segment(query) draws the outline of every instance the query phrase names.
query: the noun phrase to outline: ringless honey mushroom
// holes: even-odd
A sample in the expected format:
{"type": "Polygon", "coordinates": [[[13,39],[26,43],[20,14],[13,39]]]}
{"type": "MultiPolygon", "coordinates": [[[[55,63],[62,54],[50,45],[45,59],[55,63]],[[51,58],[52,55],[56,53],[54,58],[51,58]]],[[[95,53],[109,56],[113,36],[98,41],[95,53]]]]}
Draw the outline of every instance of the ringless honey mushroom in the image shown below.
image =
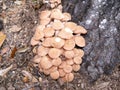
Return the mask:
{"type": "Polygon", "coordinates": [[[75,47],[75,43],[74,39],[70,39],[66,40],[63,48],[66,50],[71,50],[75,47]]]}
{"type": "Polygon", "coordinates": [[[62,20],[63,21],[67,21],[71,20],[71,15],[68,13],[63,13],[63,17],[64,16],[62,20]]]}
{"type": "Polygon", "coordinates": [[[71,50],[67,51],[65,51],[65,57],[68,58],[73,58],[74,56],[74,52],[71,50]]]}
{"type": "Polygon", "coordinates": [[[76,36],[74,37],[75,39],[76,46],[77,45],[80,47],[84,47],[85,45],[85,39],[81,36],[76,36]]]}
{"type": "Polygon", "coordinates": [[[53,79],[58,79],[59,77],[59,72],[57,71],[53,71],[55,72],[50,73],[50,77],[53,79]]]}
{"type": "Polygon", "coordinates": [[[63,47],[64,43],[65,45],[65,40],[58,37],[53,37],[51,40],[51,46],[53,46],[55,48],[59,48],[63,47]]]}
{"type": "Polygon", "coordinates": [[[52,37],[54,35],[55,31],[54,29],[50,27],[46,27],[45,29],[44,27],[43,33],[44,31],[44,36],[47,37],[52,37]]]}
{"type": "Polygon", "coordinates": [[[49,48],[43,47],[44,46],[39,46],[37,50],[39,56],[46,56],[48,54],[49,48]]]}
{"type": "Polygon", "coordinates": [[[52,38],[45,38],[43,42],[42,43],[43,46],[46,47],[51,47],[51,42],[52,38]]]}
{"type": "Polygon", "coordinates": [[[45,56],[41,58],[40,63],[40,64],[43,69],[48,69],[53,66],[52,65],[52,64],[49,57],[45,56]]]}
{"type": "Polygon", "coordinates": [[[54,59],[52,61],[52,65],[57,66],[59,66],[61,64],[62,60],[59,58],[54,59]]]}
{"type": "Polygon", "coordinates": [[[40,12],[40,19],[44,19],[49,18],[49,17],[51,13],[51,11],[47,10],[43,10],[45,11],[40,12]]]}
{"type": "Polygon", "coordinates": [[[65,24],[65,28],[66,27],[72,30],[73,31],[76,29],[77,25],[75,23],[71,22],[66,22],[65,24]]]}
{"type": "Polygon", "coordinates": [[[43,38],[44,36],[43,29],[46,27],[42,25],[38,25],[36,28],[36,30],[34,36],[33,35],[34,40],[39,40],[43,38]]]}
{"type": "Polygon", "coordinates": [[[86,34],[87,32],[87,30],[81,26],[77,26],[75,30],[74,31],[75,34],[86,34]]]}
{"type": "Polygon", "coordinates": [[[64,27],[63,23],[59,20],[54,20],[53,24],[52,22],[52,26],[55,30],[59,30],[63,28],[64,28],[64,27]]]}
{"type": "Polygon", "coordinates": [[[61,54],[61,50],[60,50],[56,48],[51,48],[48,53],[48,55],[52,58],[58,58],[60,55],[61,54]]]}
{"type": "Polygon", "coordinates": [[[80,65],[78,64],[74,64],[72,67],[74,71],[79,71],[80,69],[80,65]]]}
{"type": "Polygon", "coordinates": [[[70,14],[66,12],[62,13],[62,9],[61,0],[49,0],[51,10],[45,10],[40,12],[40,18],[39,16],[40,23],[41,24],[37,26],[36,29],[35,33],[31,40],[31,44],[34,45],[38,45],[36,50],[35,53],[36,55],[33,60],[34,63],[38,64],[39,70],[41,72],[42,72],[47,75],[50,75],[51,78],[57,80],[55,79],[59,79],[59,78],[65,82],[70,82],[74,79],[74,75],[73,73],[80,70],[80,65],[82,62],[82,58],[84,54],[84,51],[75,47],[76,45],[80,47],[84,47],[85,45],[85,40],[81,35],[81,34],[85,34],[88,32],[82,26],[78,26],[76,23],[69,21],[71,20],[71,16],[70,14]],[[59,4],[61,5],[58,5],[59,4]]]}
{"type": "Polygon", "coordinates": [[[61,30],[58,34],[58,36],[64,39],[71,39],[73,36],[73,31],[69,28],[65,28],[61,30]]]}
{"type": "Polygon", "coordinates": [[[49,16],[53,19],[54,19],[60,20],[64,17],[62,13],[59,9],[53,9],[51,12],[51,16],[49,16]]]}

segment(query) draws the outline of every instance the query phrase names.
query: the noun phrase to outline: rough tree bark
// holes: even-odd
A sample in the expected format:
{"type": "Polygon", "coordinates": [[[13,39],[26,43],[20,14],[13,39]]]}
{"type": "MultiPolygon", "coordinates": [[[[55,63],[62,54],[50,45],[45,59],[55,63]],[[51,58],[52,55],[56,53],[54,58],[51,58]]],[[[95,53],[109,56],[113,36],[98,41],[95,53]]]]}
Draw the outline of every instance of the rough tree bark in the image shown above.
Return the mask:
{"type": "Polygon", "coordinates": [[[84,59],[82,65],[81,71],[86,74],[89,78],[90,76],[90,81],[94,81],[102,74],[110,74],[116,65],[117,64],[120,62],[120,1],[118,0],[63,0],[63,10],[69,12],[72,16],[72,20],[77,23],[83,26],[87,29],[88,32],[87,35],[85,35],[87,45],[86,46],[84,49],[85,53],[84,59]]]}

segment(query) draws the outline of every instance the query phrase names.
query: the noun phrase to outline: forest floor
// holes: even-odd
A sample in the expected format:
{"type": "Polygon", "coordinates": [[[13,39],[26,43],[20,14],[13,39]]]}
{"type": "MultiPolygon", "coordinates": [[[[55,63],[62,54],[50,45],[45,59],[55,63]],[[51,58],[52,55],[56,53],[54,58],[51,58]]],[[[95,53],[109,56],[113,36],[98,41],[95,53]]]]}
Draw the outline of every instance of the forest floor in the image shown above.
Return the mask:
{"type": "Polygon", "coordinates": [[[120,65],[116,66],[111,75],[101,75],[99,79],[93,83],[88,82],[87,78],[81,73],[75,73],[75,79],[70,83],[61,83],[58,81],[53,80],[48,76],[46,76],[42,73],[38,72],[38,68],[35,68],[31,60],[34,56],[33,51],[32,53],[33,48],[30,44],[30,40],[34,33],[34,28],[38,23],[38,17],[39,9],[40,9],[42,5],[41,2],[35,2],[35,0],[28,0],[26,3],[25,0],[20,1],[16,0],[7,0],[5,1],[0,1],[0,18],[4,23],[4,30],[3,28],[0,32],[3,32],[6,36],[5,40],[1,47],[0,48],[0,71],[10,67],[10,69],[3,75],[0,74],[0,90],[120,90],[120,65]]]}

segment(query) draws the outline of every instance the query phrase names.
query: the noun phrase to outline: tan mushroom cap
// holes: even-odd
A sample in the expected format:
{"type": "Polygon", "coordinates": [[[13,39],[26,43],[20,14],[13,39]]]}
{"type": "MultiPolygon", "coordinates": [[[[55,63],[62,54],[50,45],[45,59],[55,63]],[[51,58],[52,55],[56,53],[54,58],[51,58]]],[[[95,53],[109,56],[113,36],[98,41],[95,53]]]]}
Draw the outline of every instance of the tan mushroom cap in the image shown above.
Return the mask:
{"type": "Polygon", "coordinates": [[[52,37],[54,35],[55,31],[54,29],[50,27],[46,27],[45,29],[44,27],[43,33],[44,31],[44,36],[47,37],[52,37]]]}
{"type": "Polygon", "coordinates": [[[70,14],[65,12],[64,14],[63,12],[63,16],[64,16],[62,20],[62,21],[66,21],[71,20],[71,15],[70,14]]]}
{"type": "Polygon", "coordinates": [[[41,25],[45,25],[50,24],[48,23],[52,20],[49,18],[45,18],[47,19],[40,19],[40,23],[41,25]]]}
{"type": "Polygon", "coordinates": [[[35,63],[39,63],[41,59],[41,57],[37,55],[32,59],[34,60],[31,60],[35,63]]]}
{"type": "Polygon", "coordinates": [[[65,57],[68,58],[73,58],[74,56],[74,52],[71,50],[67,51],[65,51],[65,57]]]}
{"type": "Polygon", "coordinates": [[[43,69],[50,69],[48,68],[52,67],[52,62],[51,64],[50,58],[49,58],[46,56],[45,56],[41,58],[40,64],[43,69]]]}
{"type": "Polygon", "coordinates": [[[58,79],[59,77],[59,72],[57,71],[50,73],[50,77],[53,79],[58,79]]]}
{"type": "Polygon", "coordinates": [[[30,42],[32,46],[36,46],[35,45],[39,44],[39,41],[35,40],[32,36],[32,38],[30,42]]]}
{"type": "Polygon", "coordinates": [[[67,64],[66,61],[62,61],[61,66],[60,64],[59,68],[63,68],[66,67],[67,64]]]}
{"type": "Polygon", "coordinates": [[[57,71],[58,67],[56,66],[52,66],[49,70],[50,73],[57,71]]]}
{"type": "Polygon", "coordinates": [[[63,68],[64,72],[68,73],[72,72],[72,66],[71,65],[67,65],[63,68]]]}
{"type": "Polygon", "coordinates": [[[65,61],[67,62],[66,63],[69,65],[73,65],[74,63],[73,59],[69,59],[65,61]]]}
{"type": "Polygon", "coordinates": [[[64,75],[66,74],[63,69],[58,69],[60,77],[66,76],[64,75]]]}
{"type": "Polygon", "coordinates": [[[56,3],[60,4],[61,2],[61,0],[49,0],[51,4],[52,3],[56,3]]]}
{"type": "Polygon", "coordinates": [[[58,34],[58,36],[64,39],[71,39],[73,37],[73,33],[71,29],[67,28],[65,28],[61,30],[58,34]]]}
{"type": "Polygon", "coordinates": [[[51,47],[51,42],[52,38],[45,38],[43,42],[42,43],[43,46],[47,47],[51,47]]]}
{"type": "Polygon", "coordinates": [[[87,30],[81,26],[77,26],[75,30],[74,31],[75,34],[86,34],[87,32],[87,30]]]}
{"type": "Polygon", "coordinates": [[[75,36],[74,39],[75,37],[75,42],[77,46],[82,47],[84,47],[86,43],[85,44],[85,39],[81,36],[75,36]]]}
{"type": "Polygon", "coordinates": [[[51,13],[51,16],[50,17],[54,19],[58,19],[59,20],[63,18],[63,16],[62,12],[58,9],[53,9],[51,13]]]}
{"type": "Polygon", "coordinates": [[[80,69],[80,65],[78,64],[74,64],[72,67],[74,71],[79,71],[80,69]]]}
{"type": "Polygon", "coordinates": [[[38,25],[36,28],[36,29],[35,33],[33,37],[35,40],[39,40],[43,38],[44,36],[43,29],[46,27],[43,25],[38,25]]]}
{"type": "Polygon", "coordinates": [[[60,56],[61,52],[61,50],[56,48],[51,48],[48,53],[48,55],[52,58],[58,58],[60,56]]]}
{"type": "Polygon", "coordinates": [[[74,77],[74,74],[73,73],[69,73],[65,75],[65,78],[67,82],[69,82],[73,81],[74,77]]]}
{"type": "Polygon", "coordinates": [[[47,48],[43,46],[39,46],[37,50],[39,56],[44,56],[48,54],[49,48],[47,48]]]}
{"type": "Polygon", "coordinates": [[[75,47],[75,43],[74,39],[68,39],[70,40],[66,40],[63,48],[66,50],[71,50],[75,47]]]}
{"type": "Polygon", "coordinates": [[[76,57],[75,56],[73,60],[75,64],[81,64],[82,62],[82,58],[79,56],[76,57]]]}
{"type": "Polygon", "coordinates": [[[41,12],[40,15],[40,19],[45,19],[49,17],[51,13],[51,11],[47,10],[45,10],[41,12]]]}
{"type": "Polygon", "coordinates": [[[65,24],[65,28],[66,27],[72,30],[73,31],[76,29],[77,25],[76,23],[72,22],[66,22],[65,24]]]}
{"type": "Polygon", "coordinates": [[[59,58],[54,59],[52,60],[52,64],[55,66],[59,66],[62,62],[63,61],[59,58]]]}
{"type": "Polygon", "coordinates": [[[43,73],[46,75],[49,75],[50,74],[49,69],[43,69],[43,73]]]}
{"type": "Polygon", "coordinates": [[[84,55],[84,51],[81,49],[77,49],[75,48],[73,49],[75,57],[78,56],[83,57],[84,55]]]}
{"type": "Polygon", "coordinates": [[[41,72],[43,72],[43,67],[42,69],[40,62],[38,65],[40,73],[41,72]]]}
{"type": "Polygon", "coordinates": [[[54,20],[53,24],[52,22],[52,26],[55,30],[59,30],[63,28],[64,28],[64,27],[63,23],[59,20],[54,20]]]}
{"type": "Polygon", "coordinates": [[[51,41],[51,45],[55,48],[60,48],[64,46],[65,42],[66,41],[58,37],[53,37],[51,41]]]}

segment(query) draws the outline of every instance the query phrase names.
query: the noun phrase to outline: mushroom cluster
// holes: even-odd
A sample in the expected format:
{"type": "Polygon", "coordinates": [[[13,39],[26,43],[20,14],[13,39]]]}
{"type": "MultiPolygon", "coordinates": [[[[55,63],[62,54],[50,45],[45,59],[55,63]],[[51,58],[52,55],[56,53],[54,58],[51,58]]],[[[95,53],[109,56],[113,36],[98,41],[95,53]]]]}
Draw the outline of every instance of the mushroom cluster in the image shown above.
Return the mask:
{"type": "MultiPolygon", "coordinates": [[[[81,35],[81,34],[85,34],[88,32],[83,27],[76,24],[76,23],[69,21],[71,20],[71,16],[70,14],[65,12],[63,14],[61,10],[62,9],[56,8],[54,9],[41,11],[39,19],[40,19],[40,23],[36,28],[35,34],[33,36],[31,40],[31,45],[36,46],[34,45],[38,45],[38,47],[36,49],[36,55],[33,60],[33,62],[38,63],[39,69],[39,71],[45,73],[43,74],[49,75],[53,79],[60,79],[65,82],[71,82],[74,78],[74,72],[78,71],[80,69],[80,65],[82,62],[82,58],[84,54],[84,52],[82,49],[78,49],[74,46],[84,47],[85,45],[85,40],[81,35]]],[[[57,0],[55,1],[59,1],[61,0],[57,0]]],[[[53,1],[55,0],[50,0],[53,1]]]]}

